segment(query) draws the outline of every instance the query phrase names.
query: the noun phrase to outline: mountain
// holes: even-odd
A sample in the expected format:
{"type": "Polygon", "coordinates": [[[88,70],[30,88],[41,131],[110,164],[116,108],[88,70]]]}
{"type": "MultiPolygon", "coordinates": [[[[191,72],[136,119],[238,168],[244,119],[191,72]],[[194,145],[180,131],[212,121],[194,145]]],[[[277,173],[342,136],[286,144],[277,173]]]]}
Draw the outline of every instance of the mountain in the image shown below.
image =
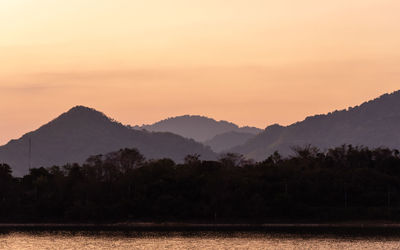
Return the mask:
{"type": "Polygon", "coordinates": [[[10,141],[8,144],[0,147],[0,162],[5,162],[12,166],[14,174],[18,176],[27,173],[29,166],[29,144],[31,140],[31,159],[32,167],[59,165],[76,162],[81,163],[85,161],[90,155],[102,154],[117,150],[125,147],[132,148],[137,148],[146,158],[160,158],[167,157],[179,162],[188,154],[198,153],[205,159],[215,159],[216,155],[212,150],[197,142],[171,133],[160,133],[134,130],[115,121],[109,118],[102,113],[90,108],[81,106],[77,106],[35,131],[26,134],[19,139],[10,141]]]}
{"type": "Polygon", "coordinates": [[[184,137],[193,139],[199,142],[203,142],[211,139],[217,135],[233,131],[238,132],[242,132],[256,134],[262,131],[261,129],[253,127],[240,127],[233,123],[225,121],[217,121],[213,119],[207,117],[195,115],[183,115],[185,116],[180,116],[166,119],[158,122],[151,125],[135,126],[134,129],[144,129],[149,131],[158,132],[169,132],[180,135],[184,137]]]}
{"type": "Polygon", "coordinates": [[[223,152],[229,150],[230,148],[238,146],[243,144],[251,138],[252,138],[256,135],[252,133],[241,132],[231,131],[225,133],[219,134],[215,136],[211,139],[204,142],[205,145],[210,146],[213,151],[218,152],[223,152]]]}
{"type": "Polygon", "coordinates": [[[243,154],[248,157],[258,160],[263,160],[276,150],[285,155],[291,154],[291,146],[305,146],[310,144],[323,150],[344,144],[360,145],[371,147],[381,147],[400,148],[400,90],[389,94],[383,95],[376,99],[364,103],[359,106],[349,108],[346,110],[336,111],[323,115],[316,115],[311,117],[307,117],[304,121],[287,126],[273,125],[266,128],[263,132],[252,138],[243,145],[232,148],[231,151],[243,154]]]}

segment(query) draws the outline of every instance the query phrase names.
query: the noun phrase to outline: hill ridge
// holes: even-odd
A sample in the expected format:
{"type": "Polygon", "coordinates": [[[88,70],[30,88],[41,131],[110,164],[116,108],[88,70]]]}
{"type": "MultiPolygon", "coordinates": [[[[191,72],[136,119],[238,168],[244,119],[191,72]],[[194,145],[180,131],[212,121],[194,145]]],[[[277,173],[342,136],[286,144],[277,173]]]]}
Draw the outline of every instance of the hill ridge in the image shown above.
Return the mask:
{"type": "Polygon", "coordinates": [[[162,158],[167,157],[179,162],[188,154],[198,153],[205,159],[215,159],[216,155],[211,149],[193,140],[187,139],[171,133],[150,132],[135,130],[130,128],[110,118],[103,113],[92,108],[81,106],[76,106],[68,111],[63,113],[54,119],[35,130],[25,134],[18,139],[12,140],[3,146],[0,146],[0,162],[4,162],[10,164],[17,175],[22,175],[28,171],[29,162],[28,158],[29,142],[32,146],[32,167],[59,165],[76,162],[81,163],[87,159],[91,155],[108,153],[123,148],[137,148],[146,158],[162,158]]]}
{"type": "Polygon", "coordinates": [[[171,132],[180,135],[184,137],[193,139],[199,142],[204,142],[210,140],[217,135],[232,131],[241,132],[245,132],[249,133],[256,134],[263,130],[255,127],[245,126],[241,127],[234,123],[224,120],[216,120],[216,119],[201,115],[190,115],[186,114],[181,116],[169,117],[154,123],[140,126],[135,126],[132,128],[139,129],[145,129],[149,131],[164,132],[171,132]]]}
{"type": "Polygon", "coordinates": [[[396,148],[400,148],[400,90],[391,93],[387,93],[373,99],[349,108],[306,117],[304,120],[296,122],[287,126],[282,126],[277,124],[269,126],[262,132],[249,140],[244,144],[230,149],[230,151],[237,152],[245,155],[250,158],[261,160],[267,157],[276,150],[285,155],[291,154],[291,146],[302,146],[311,144],[320,148],[324,149],[345,144],[353,144],[374,147],[378,147],[382,146],[396,148]]]}

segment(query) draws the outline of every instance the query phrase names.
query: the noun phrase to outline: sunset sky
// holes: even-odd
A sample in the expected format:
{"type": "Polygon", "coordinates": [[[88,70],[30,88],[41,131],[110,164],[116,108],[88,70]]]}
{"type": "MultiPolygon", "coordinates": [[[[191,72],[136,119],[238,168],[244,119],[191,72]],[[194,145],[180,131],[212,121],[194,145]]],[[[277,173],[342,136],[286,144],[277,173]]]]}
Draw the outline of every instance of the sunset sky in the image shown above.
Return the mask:
{"type": "Polygon", "coordinates": [[[43,0],[0,0],[0,145],[40,126],[76,105],[83,105],[95,108],[126,124],[148,124],[168,117],[186,114],[197,114],[234,122],[240,125],[249,125],[263,128],[273,123],[286,125],[311,115],[348,107],[400,88],[400,0],[338,0],[332,1],[310,0],[201,0],[71,0],[65,1],[43,0]]]}

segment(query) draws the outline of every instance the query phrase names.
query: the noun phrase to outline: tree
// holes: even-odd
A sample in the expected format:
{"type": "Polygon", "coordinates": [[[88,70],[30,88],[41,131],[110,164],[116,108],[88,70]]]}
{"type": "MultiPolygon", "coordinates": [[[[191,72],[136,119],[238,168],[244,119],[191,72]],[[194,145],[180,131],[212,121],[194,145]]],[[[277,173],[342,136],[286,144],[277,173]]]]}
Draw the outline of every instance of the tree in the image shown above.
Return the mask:
{"type": "Polygon", "coordinates": [[[243,155],[235,153],[227,153],[223,155],[219,160],[223,166],[232,167],[243,166],[249,163],[245,158],[243,155]]]}
{"type": "Polygon", "coordinates": [[[12,170],[10,166],[6,164],[0,164],[0,180],[4,181],[6,180],[10,180],[12,177],[12,170]]]}
{"type": "Polygon", "coordinates": [[[114,165],[121,169],[122,173],[126,173],[138,167],[142,166],[142,165],[145,160],[144,156],[136,149],[131,149],[125,148],[113,153],[107,154],[106,157],[106,162],[114,165]]]}
{"type": "Polygon", "coordinates": [[[191,154],[187,155],[184,159],[184,163],[187,165],[192,165],[190,166],[199,165],[201,163],[200,156],[200,154],[191,154]]]}

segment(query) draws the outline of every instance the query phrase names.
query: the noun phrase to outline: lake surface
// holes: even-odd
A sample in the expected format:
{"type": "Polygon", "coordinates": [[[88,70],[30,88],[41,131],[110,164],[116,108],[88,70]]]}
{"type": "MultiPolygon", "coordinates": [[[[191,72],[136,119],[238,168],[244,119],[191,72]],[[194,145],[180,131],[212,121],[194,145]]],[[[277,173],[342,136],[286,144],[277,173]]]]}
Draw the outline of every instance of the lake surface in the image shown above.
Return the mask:
{"type": "Polygon", "coordinates": [[[0,249],[400,249],[400,236],[345,235],[345,234],[336,235],[326,234],[310,234],[304,233],[298,234],[294,234],[258,232],[230,232],[226,233],[218,232],[109,232],[65,231],[49,231],[47,232],[4,232],[0,233],[0,249]]]}

